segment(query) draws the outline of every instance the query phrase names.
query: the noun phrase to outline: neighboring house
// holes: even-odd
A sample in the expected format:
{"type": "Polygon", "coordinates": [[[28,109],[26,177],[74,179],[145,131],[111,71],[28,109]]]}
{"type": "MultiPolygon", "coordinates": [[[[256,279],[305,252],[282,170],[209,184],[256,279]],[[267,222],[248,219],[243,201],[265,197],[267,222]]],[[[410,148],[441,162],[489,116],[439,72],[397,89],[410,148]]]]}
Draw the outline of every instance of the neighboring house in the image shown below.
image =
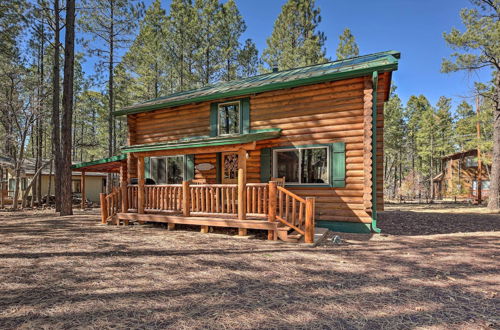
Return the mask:
{"type": "MultiPolygon", "coordinates": [[[[114,221],[150,221],[201,225],[203,231],[209,226],[238,227],[242,235],[247,228],[269,229],[269,238],[286,237],[282,232],[294,230],[310,241],[310,223],[340,231],[361,232],[376,231],[376,210],[383,210],[383,107],[390,94],[392,71],[397,69],[399,52],[390,51],[350,59],[260,75],[235,81],[223,82],[197,89],[174,94],[134,105],[119,111],[114,115],[127,117],[129,146],[122,148],[121,160],[113,159],[122,172],[122,188],[107,197],[107,209],[103,211],[103,219],[109,218],[114,221]],[[152,178],[157,185],[144,184],[144,178],[152,178]],[[270,181],[278,181],[277,189],[270,181]]],[[[88,169],[84,163],[74,170],[88,169]]],[[[106,158],[101,165],[106,166],[106,158]]]]}
{"type": "MultiPolygon", "coordinates": [[[[106,179],[106,173],[90,172],[85,175],[86,196],[87,200],[95,203],[99,203],[99,194],[105,191],[104,190],[106,179]]],[[[10,201],[14,194],[15,184],[14,163],[7,157],[0,157],[0,165],[3,159],[4,168],[6,169],[4,196],[7,196],[10,201]]],[[[31,158],[26,158],[24,162],[21,174],[20,187],[20,193],[19,198],[21,198],[32,179],[35,173],[35,160],[31,158]]],[[[50,171],[49,165],[42,170],[41,177],[42,188],[41,186],[42,196],[49,194],[53,196],[55,194],[54,181],[54,175],[50,171]],[[51,192],[48,191],[49,185],[50,180],[51,192]]],[[[72,191],[77,195],[81,193],[81,174],[78,172],[72,172],[72,191]]],[[[28,196],[32,195],[31,191],[28,196]]]]}
{"type": "Polygon", "coordinates": [[[466,199],[476,199],[478,194],[478,180],[481,180],[481,196],[483,200],[488,197],[490,182],[490,166],[485,164],[481,165],[481,173],[479,173],[478,165],[477,148],[448,155],[442,158],[442,165],[443,171],[433,179],[435,194],[437,199],[451,198],[466,199]]]}

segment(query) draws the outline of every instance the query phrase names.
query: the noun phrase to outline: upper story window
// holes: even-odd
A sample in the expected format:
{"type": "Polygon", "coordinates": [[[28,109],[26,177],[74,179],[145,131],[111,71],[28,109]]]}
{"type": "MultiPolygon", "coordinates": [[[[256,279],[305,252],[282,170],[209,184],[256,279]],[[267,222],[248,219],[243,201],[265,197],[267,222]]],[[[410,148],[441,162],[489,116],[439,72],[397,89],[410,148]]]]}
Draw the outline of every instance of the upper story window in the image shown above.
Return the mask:
{"type": "Polygon", "coordinates": [[[240,123],[241,119],[240,102],[230,102],[218,104],[218,135],[240,134],[240,123]]]}
{"type": "Polygon", "coordinates": [[[184,168],[185,156],[168,156],[166,157],[152,157],[150,161],[150,174],[152,178],[156,184],[180,184],[184,179],[184,168]]]}
{"type": "Polygon", "coordinates": [[[466,156],[464,162],[465,160],[465,167],[476,167],[478,166],[478,162],[477,157],[473,156],[466,156]]]}
{"type": "Polygon", "coordinates": [[[329,174],[330,162],[330,150],[326,145],[319,147],[303,147],[295,149],[280,149],[274,150],[273,159],[273,177],[285,177],[288,184],[330,184],[329,174]]]}

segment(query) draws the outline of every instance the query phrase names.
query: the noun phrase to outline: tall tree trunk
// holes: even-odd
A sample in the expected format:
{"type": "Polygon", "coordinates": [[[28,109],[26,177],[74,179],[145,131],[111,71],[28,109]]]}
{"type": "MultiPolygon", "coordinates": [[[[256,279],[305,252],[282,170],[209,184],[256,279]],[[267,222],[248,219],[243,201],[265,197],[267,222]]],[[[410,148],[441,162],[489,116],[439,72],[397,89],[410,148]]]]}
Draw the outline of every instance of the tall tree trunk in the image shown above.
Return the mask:
{"type": "Polygon", "coordinates": [[[45,205],[49,206],[51,201],[50,200],[51,192],[53,177],[53,165],[54,161],[52,160],[51,159],[49,170],[48,185],[46,198],[45,203],[45,205]]]}
{"type": "Polygon", "coordinates": [[[54,0],[54,44],[53,67],[53,73],[52,86],[53,90],[52,101],[52,115],[51,119],[52,125],[52,149],[54,161],[54,178],[55,204],[56,212],[61,211],[61,161],[60,136],[60,113],[59,109],[60,91],[60,66],[59,62],[60,48],[60,23],[59,0],[54,0]]]}
{"type": "Polygon", "coordinates": [[[63,110],[61,136],[62,157],[61,204],[61,215],[72,215],[72,188],[71,184],[72,172],[71,168],[72,150],[72,119],[73,105],[74,61],[75,20],[75,0],[66,0],[66,26],[64,54],[64,69],[63,92],[63,110]]]}
{"type": "Polygon", "coordinates": [[[493,115],[494,116],[493,133],[493,152],[491,172],[490,190],[489,192],[488,209],[493,210],[498,210],[500,207],[499,199],[500,181],[500,71],[497,70],[495,80],[496,104],[496,108],[493,115]]]}
{"type": "Polygon", "coordinates": [[[431,134],[431,147],[430,166],[430,195],[431,203],[434,199],[434,192],[433,175],[434,161],[433,163],[434,147],[434,136],[435,135],[431,134]]]}
{"type": "MultiPolygon", "coordinates": [[[[114,142],[115,133],[114,130],[114,122],[113,111],[114,93],[113,86],[114,82],[113,78],[114,74],[114,68],[113,64],[114,58],[114,3],[112,0],[110,3],[110,19],[109,48],[108,85],[108,94],[109,98],[108,107],[108,156],[111,157],[113,156],[115,143],[114,142]]],[[[107,173],[106,190],[108,194],[111,192],[112,186],[112,178],[111,173],[107,173]]]]}

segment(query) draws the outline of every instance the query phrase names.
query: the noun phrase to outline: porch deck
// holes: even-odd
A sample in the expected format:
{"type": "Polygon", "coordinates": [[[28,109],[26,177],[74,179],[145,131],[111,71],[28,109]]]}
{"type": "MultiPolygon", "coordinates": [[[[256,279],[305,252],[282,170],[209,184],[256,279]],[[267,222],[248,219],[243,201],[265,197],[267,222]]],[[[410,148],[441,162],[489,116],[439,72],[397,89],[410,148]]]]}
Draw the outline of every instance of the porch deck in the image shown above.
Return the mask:
{"type": "Polygon", "coordinates": [[[170,229],[174,228],[175,224],[200,225],[202,232],[208,232],[208,227],[220,227],[239,228],[239,235],[246,235],[246,229],[268,230],[268,239],[272,240],[297,241],[303,237],[306,243],[314,243],[314,198],[308,198],[304,199],[279,186],[275,182],[263,183],[249,183],[244,185],[230,184],[193,184],[186,181],[179,185],[144,185],[142,195],[140,185],[127,185],[125,189],[115,189],[110,195],[101,195],[102,213],[102,222],[119,225],[134,222],[142,223],[146,222],[167,223],[170,229]]]}

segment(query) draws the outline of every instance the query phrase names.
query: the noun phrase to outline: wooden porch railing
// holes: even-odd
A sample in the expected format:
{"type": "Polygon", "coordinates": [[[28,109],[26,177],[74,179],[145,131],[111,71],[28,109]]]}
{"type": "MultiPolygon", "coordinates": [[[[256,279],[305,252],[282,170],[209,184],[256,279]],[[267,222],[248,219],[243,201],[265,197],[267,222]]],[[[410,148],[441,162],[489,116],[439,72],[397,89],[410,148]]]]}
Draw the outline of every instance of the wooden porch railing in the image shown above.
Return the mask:
{"type": "Polygon", "coordinates": [[[115,217],[118,212],[120,212],[121,206],[121,190],[117,188],[113,188],[112,192],[108,195],[101,193],[100,197],[101,207],[101,222],[106,223],[111,218],[115,217]]]}
{"type": "Polygon", "coordinates": [[[133,209],[137,210],[138,208],[138,186],[136,185],[128,185],[127,187],[127,191],[128,203],[129,209],[133,209]]]}
{"type": "Polygon", "coordinates": [[[197,184],[189,186],[190,202],[190,210],[193,212],[212,213],[233,214],[237,214],[238,211],[237,206],[237,184],[197,184]]]}
{"type": "Polygon", "coordinates": [[[182,211],[182,184],[172,184],[168,185],[145,185],[145,209],[159,210],[178,211],[182,211]]]}
{"type": "Polygon", "coordinates": [[[305,242],[312,243],[314,240],[314,215],[315,199],[310,197],[303,198],[295,194],[283,187],[277,185],[277,193],[278,203],[276,211],[276,219],[285,225],[292,228],[305,237],[305,242]]]}
{"type": "MultiPolygon", "coordinates": [[[[191,184],[186,181],[182,184],[162,185],[144,185],[144,209],[155,211],[171,211],[181,213],[185,216],[207,214],[222,214],[234,216],[238,214],[238,184],[191,184]]],[[[290,191],[274,182],[268,183],[249,183],[245,184],[244,196],[246,203],[245,211],[247,215],[267,215],[268,221],[278,221],[284,225],[289,227],[305,237],[305,242],[312,243],[314,239],[314,217],[315,199],[309,197],[303,198],[290,191]]],[[[102,218],[104,223],[119,212],[121,203],[121,189],[116,189],[108,195],[101,194],[102,212],[102,218]]],[[[127,185],[127,195],[129,209],[138,210],[138,185],[127,185]]],[[[269,233],[271,238],[273,233],[269,233]]]]}
{"type": "Polygon", "coordinates": [[[246,212],[252,214],[263,214],[267,215],[268,213],[269,183],[246,183],[246,196],[247,202],[246,204],[247,208],[246,212]]]}

